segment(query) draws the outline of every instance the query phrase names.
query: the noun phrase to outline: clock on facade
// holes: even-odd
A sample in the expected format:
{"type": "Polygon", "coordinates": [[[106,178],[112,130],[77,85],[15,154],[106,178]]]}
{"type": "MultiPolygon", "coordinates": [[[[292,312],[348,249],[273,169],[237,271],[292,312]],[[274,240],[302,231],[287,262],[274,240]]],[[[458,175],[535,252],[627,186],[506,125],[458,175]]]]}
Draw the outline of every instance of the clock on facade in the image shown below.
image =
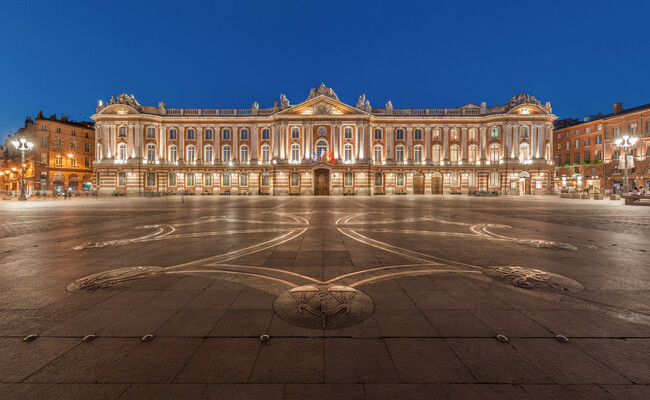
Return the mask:
{"type": "Polygon", "coordinates": [[[319,135],[323,135],[326,134],[326,128],[324,126],[320,126],[317,131],[317,132],[319,135]]]}

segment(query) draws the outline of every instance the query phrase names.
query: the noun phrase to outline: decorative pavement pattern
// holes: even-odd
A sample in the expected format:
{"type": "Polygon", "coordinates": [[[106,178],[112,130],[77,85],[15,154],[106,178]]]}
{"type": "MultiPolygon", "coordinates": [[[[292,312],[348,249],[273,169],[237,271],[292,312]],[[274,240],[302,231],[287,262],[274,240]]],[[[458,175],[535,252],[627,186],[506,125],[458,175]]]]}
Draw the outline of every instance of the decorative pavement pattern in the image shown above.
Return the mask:
{"type": "Polygon", "coordinates": [[[362,198],[260,198],[114,199],[4,203],[0,215],[9,222],[0,229],[0,357],[0,398],[262,398],[266,399],[319,398],[381,399],[550,398],[621,399],[650,398],[650,272],[645,265],[650,244],[650,214],[648,208],[624,206],[615,202],[533,198],[468,199],[455,196],[362,198]]]}

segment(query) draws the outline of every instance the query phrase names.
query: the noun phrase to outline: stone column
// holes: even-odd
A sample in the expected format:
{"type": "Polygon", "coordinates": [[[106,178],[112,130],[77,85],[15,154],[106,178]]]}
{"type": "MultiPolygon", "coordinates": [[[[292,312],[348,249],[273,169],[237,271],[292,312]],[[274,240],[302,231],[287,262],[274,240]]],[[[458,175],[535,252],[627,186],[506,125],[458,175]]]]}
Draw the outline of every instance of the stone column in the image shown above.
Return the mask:
{"type": "Polygon", "coordinates": [[[127,127],[127,153],[129,158],[136,158],[135,140],[135,136],[134,129],[135,131],[135,126],[131,124],[128,124],[127,127]]]}
{"type": "Polygon", "coordinates": [[[430,165],[431,163],[431,151],[432,147],[431,140],[431,126],[427,125],[424,130],[425,138],[425,165],[430,165]]]}
{"type": "Polygon", "coordinates": [[[487,127],[481,125],[480,130],[480,159],[482,164],[485,164],[486,159],[487,159],[486,155],[487,139],[487,127]]]}
{"type": "Polygon", "coordinates": [[[276,160],[280,158],[279,149],[279,136],[280,138],[279,130],[279,126],[276,122],[276,124],[273,124],[272,128],[271,147],[271,156],[273,160],[276,160]]]}
{"type": "Polygon", "coordinates": [[[102,148],[103,154],[103,158],[108,158],[109,160],[114,153],[111,151],[110,142],[110,137],[111,133],[110,130],[110,126],[109,126],[102,124],[102,136],[103,144],[102,148]]]}
{"type": "Polygon", "coordinates": [[[178,149],[178,165],[182,165],[185,159],[185,127],[183,126],[179,126],[178,129],[178,144],[179,142],[178,149]]]}
{"type": "Polygon", "coordinates": [[[252,126],[251,127],[251,153],[250,157],[251,165],[257,165],[258,163],[258,147],[259,125],[254,125],[252,126]]]}
{"type": "Polygon", "coordinates": [[[287,124],[283,122],[279,126],[279,156],[280,160],[286,160],[286,132],[287,124]]]}
{"type": "Polygon", "coordinates": [[[533,124],[530,128],[530,158],[532,159],[536,159],[537,157],[537,144],[538,146],[537,139],[538,128],[537,124],[533,124]]]}
{"type": "Polygon", "coordinates": [[[511,157],[511,146],[512,132],[511,134],[512,129],[511,124],[506,124],[508,125],[504,125],[503,130],[503,158],[506,159],[510,159],[511,157]]]}
{"type": "Polygon", "coordinates": [[[343,146],[341,134],[341,123],[337,121],[334,125],[334,136],[336,140],[336,145],[334,149],[334,158],[338,161],[340,161],[342,154],[342,150],[343,146]]]}
{"type": "Polygon", "coordinates": [[[196,155],[195,157],[197,162],[197,166],[202,164],[203,156],[203,126],[197,126],[196,131],[196,144],[197,142],[196,149],[196,155]]]}
{"type": "Polygon", "coordinates": [[[462,127],[461,130],[461,160],[463,164],[467,164],[467,127],[462,127]]]}
{"type": "Polygon", "coordinates": [[[520,125],[517,125],[513,127],[513,138],[512,143],[513,145],[512,158],[518,158],[519,154],[519,137],[520,125]]]}
{"type": "MultiPolygon", "coordinates": [[[[214,160],[217,165],[220,163],[221,153],[221,148],[220,144],[222,132],[222,127],[221,125],[217,125],[214,129],[215,129],[214,138],[215,143],[214,150],[214,160]]],[[[216,179],[215,181],[215,187],[216,185],[216,179]]]]}
{"type": "Polygon", "coordinates": [[[159,150],[159,155],[158,159],[163,163],[166,159],[166,135],[167,135],[165,126],[159,125],[158,130],[158,140],[157,142],[159,150]]]}
{"type": "Polygon", "coordinates": [[[413,151],[413,127],[411,126],[407,126],[406,130],[407,140],[406,153],[407,151],[406,158],[406,165],[412,165],[413,163],[413,159],[412,155],[413,151]]]}
{"type": "Polygon", "coordinates": [[[239,133],[238,131],[239,127],[237,126],[233,126],[232,129],[232,139],[233,147],[231,153],[231,159],[233,163],[233,166],[237,164],[239,159],[238,138],[239,133]]]}
{"type": "Polygon", "coordinates": [[[386,128],[386,163],[390,165],[395,165],[394,154],[394,129],[393,125],[387,125],[386,128]]]}
{"type": "Polygon", "coordinates": [[[445,126],[441,129],[443,129],[443,160],[446,165],[450,164],[449,163],[449,126],[445,126]]]}

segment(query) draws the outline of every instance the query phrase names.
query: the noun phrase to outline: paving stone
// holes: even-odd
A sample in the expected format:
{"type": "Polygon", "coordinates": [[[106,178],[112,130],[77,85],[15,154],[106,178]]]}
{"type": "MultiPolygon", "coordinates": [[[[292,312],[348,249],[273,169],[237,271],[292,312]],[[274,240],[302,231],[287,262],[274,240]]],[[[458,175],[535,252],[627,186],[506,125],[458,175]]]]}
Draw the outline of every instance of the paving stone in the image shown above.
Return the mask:
{"type": "Polygon", "coordinates": [[[507,384],[453,384],[449,385],[444,385],[444,390],[450,400],[477,400],[488,399],[511,400],[524,400],[530,398],[528,394],[519,386],[507,384]]]}
{"type": "Polygon", "coordinates": [[[273,303],[277,296],[270,293],[257,290],[243,290],[231,306],[231,309],[265,309],[272,310],[273,303]]]}
{"type": "Polygon", "coordinates": [[[284,400],[297,400],[312,399],[316,400],[320,399],[325,400],[333,399],[346,400],[351,400],[364,399],[365,397],[363,385],[345,384],[338,384],[334,385],[328,384],[287,384],[285,389],[284,400]]]}
{"type": "Polygon", "coordinates": [[[575,346],[610,368],[637,384],[650,384],[650,350],[642,348],[624,340],[618,339],[577,339],[572,342],[575,346]]]}
{"type": "Polygon", "coordinates": [[[209,334],[209,336],[242,337],[256,337],[269,332],[269,325],[274,314],[272,310],[236,309],[232,308],[225,312],[219,321],[209,334]]]}
{"type": "Polygon", "coordinates": [[[447,400],[448,398],[442,386],[437,384],[366,384],[364,386],[367,400],[391,400],[395,399],[416,400],[447,400]]]}
{"type": "Polygon", "coordinates": [[[190,383],[243,383],[247,382],[260,349],[261,343],[257,338],[210,338],[205,340],[192,357],[174,379],[175,382],[190,383]],[[236,353],[236,357],[231,356],[236,353]]]}
{"type": "Polygon", "coordinates": [[[556,399],[594,400],[613,400],[612,396],[596,385],[524,385],[523,389],[527,392],[531,399],[537,400],[556,399]]]}
{"type": "Polygon", "coordinates": [[[0,397],[4,400],[22,400],[29,399],[50,400],[73,399],[96,400],[114,400],[119,398],[129,386],[128,384],[53,384],[31,383],[17,383],[15,384],[0,384],[0,397]]]}
{"type": "Polygon", "coordinates": [[[192,337],[207,337],[227,310],[205,309],[183,309],[178,311],[173,315],[162,325],[155,330],[155,336],[192,337]]]}
{"type": "Polygon", "coordinates": [[[291,338],[273,338],[262,346],[250,378],[250,383],[324,383],[323,339],[291,338]]]}
{"type": "Polygon", "coordinates": [[[396,372],[384,341],[377,339],[354,339],[334,338],[325,340],[325,383],[398,383],[399,379],[396,372]]]}
{"type": "Polygon", "coordinates": [[[231,400],[248,400],[252,399],[261,400],[282,400],[284,395],[285,384],[209,384],[204,394],[204,398],[218,400],[226,399],[231,400]]]}
{"type": "Polygon", "coordinates": [[[185,398],[186,399],[200,399],[208,386],[204,384],[135,384],[130,386],[120,398],[120,400],[137,400],[141,399],[154,400],[169,400],[185,398]]]}
{"type": "Polygon", "coordinates": [[[380,331],[383,337],[435,337],[440,336],[436,331],[429,323],[420,310],[394,309],[386,310],[375,310],[374,316],[379,326],[380,331]]]}
{"type": "Polygon", "coordinates": [[[616,399],[623,400],[646,400],[650,398],[650,385],[600,385],[603,389],[616,399]]]}
{"type": "Polygon", "coordinates": [[[495,332],[511,337],[550,337],[554,336],[548,329],[540,325],[520,312],[515,310],[476,310],[472,312],[495,332]]]}
{"type": "Polygon", "coordinates": [[[444,291],[409,291],[408,294],[417,307],[421,309],[463,309],[467,308],[444,291]]]}
{"type": "Polygon", "coordinates": [[[497,334],[478,318],[470,310],[422,310],[423,313],[437,332],[443,337],[493,337],[497,334]]]}
{"type": "Polygon", "coordinates": [[[228,309],[242,292],[242,290],[204,290],[197,295],[188,303],[183,307],[186,309],[228,309]]]}
{"type": "Polygon", "coordinates": [[[2,382],[20,382],[80,343],[79,340],[68,338],[53,338],[43,337],[27,343],[18,338],[0,338],[0,358],[2,361],[0,364],[0,378],[2,382]]]}
{"type": "Polygon", "coordinates": [[[175,311],[173,310],[156,309],[152,310],[140,310],[132,311],[119,317],[116,321],[95,333],[102,336],[123,337],[140,337],[154,332],[162,325],[171,318],[175,311]]]}

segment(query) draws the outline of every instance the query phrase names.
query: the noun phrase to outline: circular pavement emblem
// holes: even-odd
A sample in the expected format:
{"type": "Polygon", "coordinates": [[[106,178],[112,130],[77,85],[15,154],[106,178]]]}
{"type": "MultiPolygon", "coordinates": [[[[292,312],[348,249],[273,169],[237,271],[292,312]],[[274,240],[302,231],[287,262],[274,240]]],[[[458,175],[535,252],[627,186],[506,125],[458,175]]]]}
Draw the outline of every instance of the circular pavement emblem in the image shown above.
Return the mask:
{"type": "Polygon", "coordinates": [[[279,295],[276,299],[273,306],[277,315],[285,321],[296,326],[314,329],[337,329],[352,326],[362,322],[368,318],[374,311],[374,303],[370,297],[364,293],[351,287],[341,285],[319,284],[310,284],[293,288],[279,295]]]}
{"type": "Polygon", "coordinates": [[[484,274],[496,280],[507,281],[513,285],[521,288],[530,289],[538,288],[551,290],[566,293],[577,293],[583,291],[585,286],[574,280],[557,274],[546,272],[541,270],[516,266],[494,266],[485,268],[484,274]]]}

